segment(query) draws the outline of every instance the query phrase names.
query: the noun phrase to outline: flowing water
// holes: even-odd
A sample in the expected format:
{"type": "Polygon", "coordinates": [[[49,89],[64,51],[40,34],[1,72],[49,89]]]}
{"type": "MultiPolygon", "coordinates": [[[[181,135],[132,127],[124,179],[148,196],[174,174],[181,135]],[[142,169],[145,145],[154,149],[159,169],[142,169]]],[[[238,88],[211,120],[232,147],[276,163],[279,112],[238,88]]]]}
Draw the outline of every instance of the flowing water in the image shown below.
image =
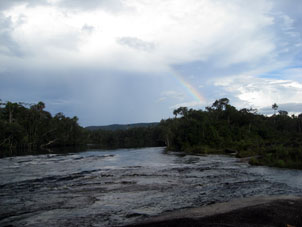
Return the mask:
{"type": "Polygon", "coordinates": [[[252,166],[233,157],[217,155],[201,156],[188,155],[172,152],[165,152],[163,148],[145,148],[143,149],[94,150],[77,153],[37,155],[13,157],[0,159],[0,226],[115,226],[133,223],[165,212],[184,208],[205,206],[213,203],[229,201],[235,198],[240,198],[258,195],[280,195],[287,194],[302,195],[302,171],[252,166]]]}

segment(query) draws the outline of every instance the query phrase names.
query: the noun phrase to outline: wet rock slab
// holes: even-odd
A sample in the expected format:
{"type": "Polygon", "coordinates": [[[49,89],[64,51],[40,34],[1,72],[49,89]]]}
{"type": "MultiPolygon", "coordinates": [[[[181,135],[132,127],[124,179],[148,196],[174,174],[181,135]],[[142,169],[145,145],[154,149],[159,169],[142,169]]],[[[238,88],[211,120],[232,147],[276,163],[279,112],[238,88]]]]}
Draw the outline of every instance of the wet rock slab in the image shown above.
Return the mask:
{"type": "Polygon", "coordinates": [[[106,151],[94,151],[65,155],[45,155],[0,159],[0,226],[118,226],[136,223],[168,212],[197,207],[208,207],[212,204],[231,201],[235,199],[263,195],[302,195],[302,171],[290,170],[281,170],[264,167],[253,167],[232,157],[222,156],[186,156],[173,153],[165,153],[162,148],[149,148],[145,149],[106,151]]]}
{"type": "Polygon", "coordinates": [[[147,219],[143,222],[126,226],[129,227],[147,227],[151,226],[166,227],[173,226],[178,227],[188,226],[192,227],[196,226],[213,227],[238,226],[243,227],[262,227],[276,226],[295,227],[302,226],[302,197],[284,196],[273,197],[259,197],[237,200],[227,203],[221,203],[200,208],[190,209],[167,213],[160,216],[147,219]]]}

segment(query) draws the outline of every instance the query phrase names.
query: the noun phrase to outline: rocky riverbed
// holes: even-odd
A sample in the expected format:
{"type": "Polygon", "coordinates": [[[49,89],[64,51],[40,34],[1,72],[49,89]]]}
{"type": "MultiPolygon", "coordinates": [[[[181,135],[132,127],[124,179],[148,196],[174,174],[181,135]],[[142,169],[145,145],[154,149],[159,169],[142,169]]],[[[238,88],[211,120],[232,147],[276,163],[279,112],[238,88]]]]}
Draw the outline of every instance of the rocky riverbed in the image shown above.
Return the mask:
{"type": "Polygon", "coordinates": [[[242,199],[236,199],[229,202],[215,204],[197,208],[191,208],[172,212],[168,212],[157,217],[153,217],[136,224],[130,225],[127,227],[147,227],[151,226],[164,227],[180,227],[185,226],[196,227],[194,226],[213,227],[238,226],[243,227],[267,227],[271,226],[294,227],[302,226],[302,197],[292,196],[258,196],[242,199]]]}
{"type": "Polygon", "coordinates": [[[186,155],[172,152],[166,153],[163,148],[147,148],[143,149],[125,149],[108,151],[94,150],[89,150],[85,152],[64,154],[51,154],[32,156],[23,156],[0,159],[0,226],[116,226],[137,223],[165,213],[190,208],[205,207],[209,205],[257,196],[280,195],[302,195],[302,171],[252,166],[233,157],[216,155],[202,156],[186,155]]]}

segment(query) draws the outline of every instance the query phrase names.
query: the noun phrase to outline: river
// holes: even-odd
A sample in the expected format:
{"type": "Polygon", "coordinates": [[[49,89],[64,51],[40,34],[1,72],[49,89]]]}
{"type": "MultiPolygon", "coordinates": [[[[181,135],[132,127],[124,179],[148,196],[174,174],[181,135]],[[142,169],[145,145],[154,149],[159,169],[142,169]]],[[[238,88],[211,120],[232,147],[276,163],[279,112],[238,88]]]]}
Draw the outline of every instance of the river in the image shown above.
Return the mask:
{"type": "Polygon", "coordinates": [[[114,226],[134,223],[143,219],[161,214],[164,212],[186,208],[199,207],[215,203],[229,201],[236,198],[242,198],[260,195],[302,195],[302,171],[264,167],[254,167],[231,156],[213,155],[203,156],[189,155],[173,152],[165,152],[163,148],[145,148],[141,149],[91,150],[75,153],[33,155],[12,157],[0,159],[0,226],[114,226]]]}

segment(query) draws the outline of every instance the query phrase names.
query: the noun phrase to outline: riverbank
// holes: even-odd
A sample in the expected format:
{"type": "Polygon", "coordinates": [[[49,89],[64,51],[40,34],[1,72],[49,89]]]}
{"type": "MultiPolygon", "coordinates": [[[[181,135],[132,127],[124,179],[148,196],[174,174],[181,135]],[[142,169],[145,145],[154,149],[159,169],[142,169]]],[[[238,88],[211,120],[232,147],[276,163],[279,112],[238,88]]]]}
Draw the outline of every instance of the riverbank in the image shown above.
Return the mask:
{"type": "Polygon", "coordinates": [[[163,214],[159,216],[147,219],[140,223],[127,226],[138,227],[161,226],[199,226],[212,227],[235,226],[244,226],[248,227],[253,226],[285,226],[289,227],[293,226],[297,227],[302,225],[302,197],[294,196],[272,196],[266,197],[260,196],[262,197],[254,197],[243,199],[238,199],[228,202],[215,204],[198,208],[184,209],[163,214]]]}
{"type": "MultiPolygon", "coordinates": [[[[249,164],[257,166],[264,166],[281,168],[292,169],[302,169],[302,151],[301,147],[288,147],[281,145],[271,145],[267,147],[264,146],[256,148],[252,146],[246,150],[239,149],[235,147],[231,148],[221,148],[213,147],[205,145],[199,146],[189,146],[185,149],[179,151],[187,154],[196,155],[210,155],[208,154],[217,155],[229,155],[237,157],[248,161],[249,164]]],[[[174,150],[168,147],[165,149],[168,151],[172,151],[174,150]]]]}

